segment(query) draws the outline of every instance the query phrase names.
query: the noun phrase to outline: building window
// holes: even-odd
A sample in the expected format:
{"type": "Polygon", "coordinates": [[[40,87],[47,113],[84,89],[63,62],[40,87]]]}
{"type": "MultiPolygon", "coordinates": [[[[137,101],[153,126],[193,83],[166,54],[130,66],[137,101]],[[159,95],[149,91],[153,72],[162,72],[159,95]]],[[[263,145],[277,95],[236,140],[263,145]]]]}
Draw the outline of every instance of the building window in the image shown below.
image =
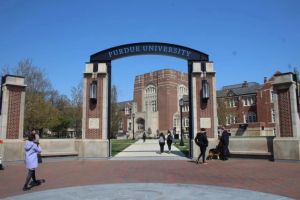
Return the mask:
{"type": "Polygon", "coordinates": [[[151,106],[152,112],[156,112],[157,111],[157,107],[156,100],[153,100],[151,106]]]}
{"type": "Polygon", "coordinates": [[[184,125],[185,127],[189,127],[189,118],[184,118],[184,125]]]}
{"type": "Polygon", "coordinates": [[[276,118],[275,117],[275,111],[272,107],[271,111],[272,123],[275,123],[276,118]]]}
{"type": "Polygon", "coordinates": [[[256,101],[256,99],[255,95],[250,95],[252,96],[244,96],[243,99],[243,105],[246,106],[250,106],[255,105],[256,101]]]}
{"type": "Polygon", "coordinates": [[[129,122],[128,126],[128,130],[131,130],[131,124],[133,123],[129,122]]]}
{"type": "Polygon", "coordinates": [[[125,107],[125,115],[129,115],[130,113],[129,112],[129,108],[127,107],[125,107]]]}
{"type": "Polygon", "coordinates": [[[122,130],[123,128],[123,122],[121,121],[120,120],[118,126],[119,124],[119,130],[122,130]]]}
{"type": "Polygon", "coordinates": [[[188,104],[184,104],[183,108],[182,109],[183,112],[189,112],[189,105],[188,104]]]}
{"type": "MultiPolygon", "coordinates": [[[[180,99],[184,97],[183,96],[189,95],[188,94],[188,88],[184,85],[179,85],[178,88],[178,99],[177,101],[179,109],[180,109],[179,102],[180,99]]],[[[183,108],[182,106],[182,111],[184,112],[188,112],[189,110],[189,106],[188,104],[184,104],[183,108]]]]}
{"type": "Polygon", "coordinates": [[[238,98],[236,97],[232,98],[227,99],[227,107],[228,107],[232,108],[237,106],[238,102],[238,98]]]}
{"type": "Polygon", "coordinates": [[[256,118],[256,114],[253,112],[249,112],[244,115],[245,121],[245,123],[252,123],[257,121],[256,118]]]}
{"type": "Polygon", "coordinates": [[[226,124],[233,124],[237,123],[237,117],[234,115],[229,115],[227,116],[226,117],[226,124]]]}
{"type": "Polygon", "coordinates": [[[157,110],[157,94],[156,87],[152,85],[149,85],[147,88],[146,86],[144,98],[145,100],[145,108],[146,112],[156,112],[157,110]]]}
{"type": "Polygon", "coordinates": [[[276,96],[275,97],[276,93],[274,91],[270,90],[270,102],[273,103],[274,103],[276,96]]]}

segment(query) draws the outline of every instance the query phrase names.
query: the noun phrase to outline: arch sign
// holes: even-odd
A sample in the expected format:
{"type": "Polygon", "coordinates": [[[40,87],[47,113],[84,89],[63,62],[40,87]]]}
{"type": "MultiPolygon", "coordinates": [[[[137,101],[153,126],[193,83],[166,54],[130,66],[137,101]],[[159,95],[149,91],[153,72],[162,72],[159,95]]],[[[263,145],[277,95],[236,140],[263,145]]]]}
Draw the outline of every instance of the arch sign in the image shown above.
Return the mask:
{"type": "Polygon", "coordinates": [[[187,60],[194,61],[208,61],[208,55],[193,49],[182,46],[172,44],[162,43],[156,43],[151,42],[147,43],[136,43],[123,45],[104,50],[90,56],[90,62],[99,62],[108,61],[125,57],[139,55],[162,55],[175,57],[187,60]]]}
{"type": "MultiPolygon", "coordinates": [[[[158,55],[169,56],[183,59],[188,61],[188,75],[189,105],[190,109],[189,114],[189,120],[190,156],[193,157],[198,153],[198,148],[193,148],[193,139],[195,134],[203,127],[207,128],[208,137],[215,138],[216,122],[216,110],[214,106],[216,105],[215,91],[215,74],[213,71],[213,65],[209,60],[209,55],[196,50],[182,46],[173,44],[152,42],[142,42],[122,45],[110,48],[96,53],[90,56],[90,60],[86,65],[84,76],[83,116],[82,125],[82,131],[83,143],[95,152],[87,152],[87,156],[101,157],[106,156],[110,157],[110,137],[111,101],[110,97],[111,87],[111,61],[117,59],[131,56],[146,55],[158,55]],[[204,81],[207,87],[203,87],[204,81]],[[202,101],[204,98],[209,101],[202,101]]],[[[170,128],[169,125],[166,124],[158,128],[164,131],[170,128]]]]}

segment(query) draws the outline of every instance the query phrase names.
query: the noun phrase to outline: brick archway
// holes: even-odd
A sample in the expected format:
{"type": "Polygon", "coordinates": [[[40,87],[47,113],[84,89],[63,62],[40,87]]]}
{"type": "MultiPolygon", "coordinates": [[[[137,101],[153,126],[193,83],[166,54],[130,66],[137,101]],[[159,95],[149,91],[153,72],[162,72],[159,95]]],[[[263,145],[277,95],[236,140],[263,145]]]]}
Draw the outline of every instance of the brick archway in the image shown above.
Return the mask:
{"type": "Polygon", "coordinates": [[[175,57],[186,60],[188,65],[188,84],[189,98],[188,100],[190,109],[189,114],[189,125],[190,129],[189,133],[190,143],[190,156],[193,157],[196,152],[193,149],[193,141],[194,136],[202,127],[207,128],[209,138],[215,138],[217,134],[216,131],[217,123],[216,104],[215,73],[213,69],[213,63],[209,61],[209,55],[190,48],[174,44],[150,42],[144,42],[142,43],[135,43],[122,45],[104,50],[96,53],[90,56],[90,60],[86,65],[84,76],[83,118],[82,129],[83,140],[97,139],[107,148],[107,152],[106,156],[110,157],[110,115],[110,111],[111,71],[111,61],[129,56],[148,55],[159,55],[175,57]],[[92,111],[90,104],[94,101],[91,101],[91,87],[92,83],[96,83],[97,87],[94,98],[97,100],[92,111]],[[204,85],[207,86],[206,93],[203,91],[204,85]]]}

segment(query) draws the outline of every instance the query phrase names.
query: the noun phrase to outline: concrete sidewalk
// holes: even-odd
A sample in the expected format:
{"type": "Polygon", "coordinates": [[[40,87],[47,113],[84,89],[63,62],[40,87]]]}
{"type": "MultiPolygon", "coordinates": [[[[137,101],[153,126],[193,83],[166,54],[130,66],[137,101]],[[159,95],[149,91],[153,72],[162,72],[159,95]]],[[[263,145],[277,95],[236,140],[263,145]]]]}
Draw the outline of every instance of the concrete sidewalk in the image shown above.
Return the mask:
{"type": "Polygon", "coordinates": [[[164,153],[160,153],[160,148],[159,144],[158,139],[147,139],[144,143],[142,139],[140,139],[119,153],[114,157],[111,159],[119,160],[123,158],[130,159],[130,158],[134,159],[141,159],[146,158],[152,160],[159,159],[157,160],[164,159],[168,160],[171,159],[185,160],[187,159],[185,155],[175,146],[172,144],[171,148],[171,152],[169,154],[168,150],[167,143],[164,148],[164,153]]]}

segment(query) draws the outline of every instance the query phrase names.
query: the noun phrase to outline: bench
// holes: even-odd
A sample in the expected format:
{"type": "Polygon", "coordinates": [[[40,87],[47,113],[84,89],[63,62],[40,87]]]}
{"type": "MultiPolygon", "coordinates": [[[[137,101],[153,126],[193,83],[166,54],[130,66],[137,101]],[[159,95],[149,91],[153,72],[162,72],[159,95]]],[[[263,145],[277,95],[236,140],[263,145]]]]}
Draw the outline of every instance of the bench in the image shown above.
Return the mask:
{"type": "Polygon", "coordinates": [[[271,160],[271,161],[273,160],[273,156],[271,152],[261,151],[230,151],[230,157],[241,158],[253,158],[257,159],[258,158],[271,160]]]}
{"type": "Polygon", "coordinates": [[[78,156],[78,152],[74,152],[76,151],[72,152],[42,152],[41,155],[43,157],[56,157],[71,156],[78,156]]]}
{"type": "Polygon", "coordinates": [[[259,151],[230,151],[231,154],[240,155],[251,155],[266,156],[270,156],[272,155],[271,152],[259,151]]]}

